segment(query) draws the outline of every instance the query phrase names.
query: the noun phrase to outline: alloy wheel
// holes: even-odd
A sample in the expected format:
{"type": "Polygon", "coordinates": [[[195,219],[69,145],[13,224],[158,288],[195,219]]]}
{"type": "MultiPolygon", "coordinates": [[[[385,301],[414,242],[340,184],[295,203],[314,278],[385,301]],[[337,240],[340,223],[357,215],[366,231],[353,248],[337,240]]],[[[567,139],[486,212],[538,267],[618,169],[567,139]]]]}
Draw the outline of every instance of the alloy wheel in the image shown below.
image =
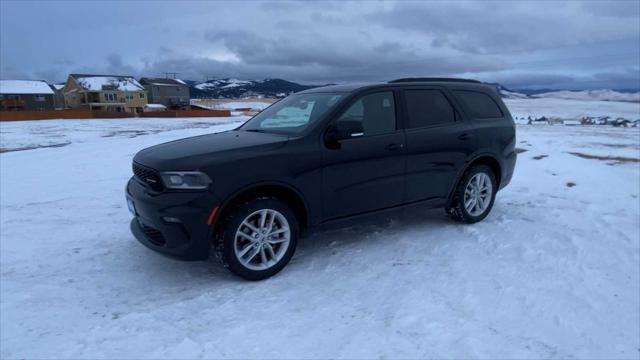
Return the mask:
{"type": "Polygon", "coordinates": [[[464,206],[466,211],[472,216],[480,216],[487,210],[490,205],[492,196],[492,183],[490,178],[485,172],[480,172],[471,177],[465,188],[464,195],[464,206]]]}
{"type": "Polygon", "coordinates": [[[277,211],[272,209],[261,209],[250,214],[242,221],[235,235],[234,242],[234,252],[239,262],[246,268],[259,271],[268,269],[277,264],[284,256],[289,246],[291,238],[291,231],[289,223],[284,215],[277,211]]]}

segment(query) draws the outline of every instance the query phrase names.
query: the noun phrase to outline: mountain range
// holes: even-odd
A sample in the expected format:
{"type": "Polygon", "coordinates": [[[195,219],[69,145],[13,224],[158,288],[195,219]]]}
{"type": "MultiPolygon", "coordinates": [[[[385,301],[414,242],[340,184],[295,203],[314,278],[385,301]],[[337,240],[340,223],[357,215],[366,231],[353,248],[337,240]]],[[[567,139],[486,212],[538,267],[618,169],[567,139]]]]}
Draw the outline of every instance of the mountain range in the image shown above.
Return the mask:
{"type": "Polygon", "coordinates": [[[242,80],[231,78],[224,78],[222,79],[214,79],[201,82],[185,81],[190,85],[191,95],[192,98],[237,98],[251,96],[284,97],[290,94],[323,85],[303,85],[281,79],[242,80]]]}
{"type": "MultiPolygon", "coordinates": [[[[304,85],[281,79],[243,80],[233,78],[210,79],[204,82],[184,80],[190,86],[191,98],[239,98],[251,96],[278,97],[284,97],[290,94],[308,89],[326,85],[304,85]]],[[[632,102],[640,102],[640,92],[605,90],[581,90],[577,91],[544,89],[536,90],[512,90],[498,83],[488,83],[496,88],[501,97],[511,99],[536,98],[555,98],[581,100],[619,101],[632,102]]]]}

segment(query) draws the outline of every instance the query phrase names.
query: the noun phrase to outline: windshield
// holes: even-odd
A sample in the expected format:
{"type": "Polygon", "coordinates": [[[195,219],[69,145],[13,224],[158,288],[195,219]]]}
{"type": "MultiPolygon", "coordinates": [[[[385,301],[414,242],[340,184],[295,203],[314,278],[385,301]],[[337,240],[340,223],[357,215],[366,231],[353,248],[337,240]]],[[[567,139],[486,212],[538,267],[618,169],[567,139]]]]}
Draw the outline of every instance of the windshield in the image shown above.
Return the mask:
{"type": "Polygon", "coordinates": [[[283,99],[267,108],[255,116],[243,125],[240,129],[246,131],[270,132],[288,134],[298,134],[305,130],[308,126],[320,118],[337,103],[342,98],[342,94],[332,93],[310,93],[306,94],[295,94],[283,99]]]}

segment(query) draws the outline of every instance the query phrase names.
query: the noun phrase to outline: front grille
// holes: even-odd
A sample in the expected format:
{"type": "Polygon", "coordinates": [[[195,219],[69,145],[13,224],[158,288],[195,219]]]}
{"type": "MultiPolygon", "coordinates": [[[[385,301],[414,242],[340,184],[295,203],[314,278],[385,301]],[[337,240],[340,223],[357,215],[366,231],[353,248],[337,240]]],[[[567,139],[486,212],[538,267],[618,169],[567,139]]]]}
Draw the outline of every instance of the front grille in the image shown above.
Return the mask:
{"type": "Polygon", "coordinates": [[[166,242],[162,233],[158,230],[143,223],[139,221],[140,226],[142,231],[152,243],[158,246],[164,246],[166,242]]]}
{"type": "Polygon", "coordinates": [[[132,165],[134,175],[138,180],[152,188],[152,189],[157,191],[161,191],[163,187],[162,182],[160,177],[156,171],[150,168],[145,167],[134,162],[132,165]]]}

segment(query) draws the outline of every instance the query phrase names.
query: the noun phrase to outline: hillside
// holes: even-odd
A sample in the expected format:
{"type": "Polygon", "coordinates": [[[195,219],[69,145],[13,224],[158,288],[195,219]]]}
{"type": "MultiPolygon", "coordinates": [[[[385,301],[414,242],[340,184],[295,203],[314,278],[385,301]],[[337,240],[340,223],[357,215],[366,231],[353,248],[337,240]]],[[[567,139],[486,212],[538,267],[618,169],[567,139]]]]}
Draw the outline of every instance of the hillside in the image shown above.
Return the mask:
{"type": "Polygon", "coordinates": [[[237,98],[249,96],[254,96],[283,97],[292,93],[312,88],[318,86],[310,85],[303,85],[281,79],[246,80],[242,80],[231,78],[225,78],[221,79],[214,79],[199,83],[188,81],[191,89],[191,98],[237,98]]]}
{"type": "Polygon", "coordinates": [[[535,98],[552,98],[574,100],[588,100],[611,101],[634,102],[640,102],[640,93],[624,93],[612,90],[592,90],[572,91],[565,90],[561,91],[555,91],[532,95],[531,96],[535,98]]]}
{"type": "MultiPolygon", "coordinates": [[[[195,99],[208,98],[239,98],[251,96],[284,97],[289,94],[324,85],[304,85],[281,79],[243,80],[232,78],[211,79],[205,82],[185,81],[190,85],[191,97],[195,99]]],[[[629,93],[612,90],[585,90],[577,91],[563,90],[559,91],[547,90],[541,92],[531,93],[524,90],[512,90],[499,83],[487,83],[495,88],[502,98],[509,99],[544,98],[554,98],[572,100],[621,101],[626,102],[640,102],[640,92],[629,93]]]]}

